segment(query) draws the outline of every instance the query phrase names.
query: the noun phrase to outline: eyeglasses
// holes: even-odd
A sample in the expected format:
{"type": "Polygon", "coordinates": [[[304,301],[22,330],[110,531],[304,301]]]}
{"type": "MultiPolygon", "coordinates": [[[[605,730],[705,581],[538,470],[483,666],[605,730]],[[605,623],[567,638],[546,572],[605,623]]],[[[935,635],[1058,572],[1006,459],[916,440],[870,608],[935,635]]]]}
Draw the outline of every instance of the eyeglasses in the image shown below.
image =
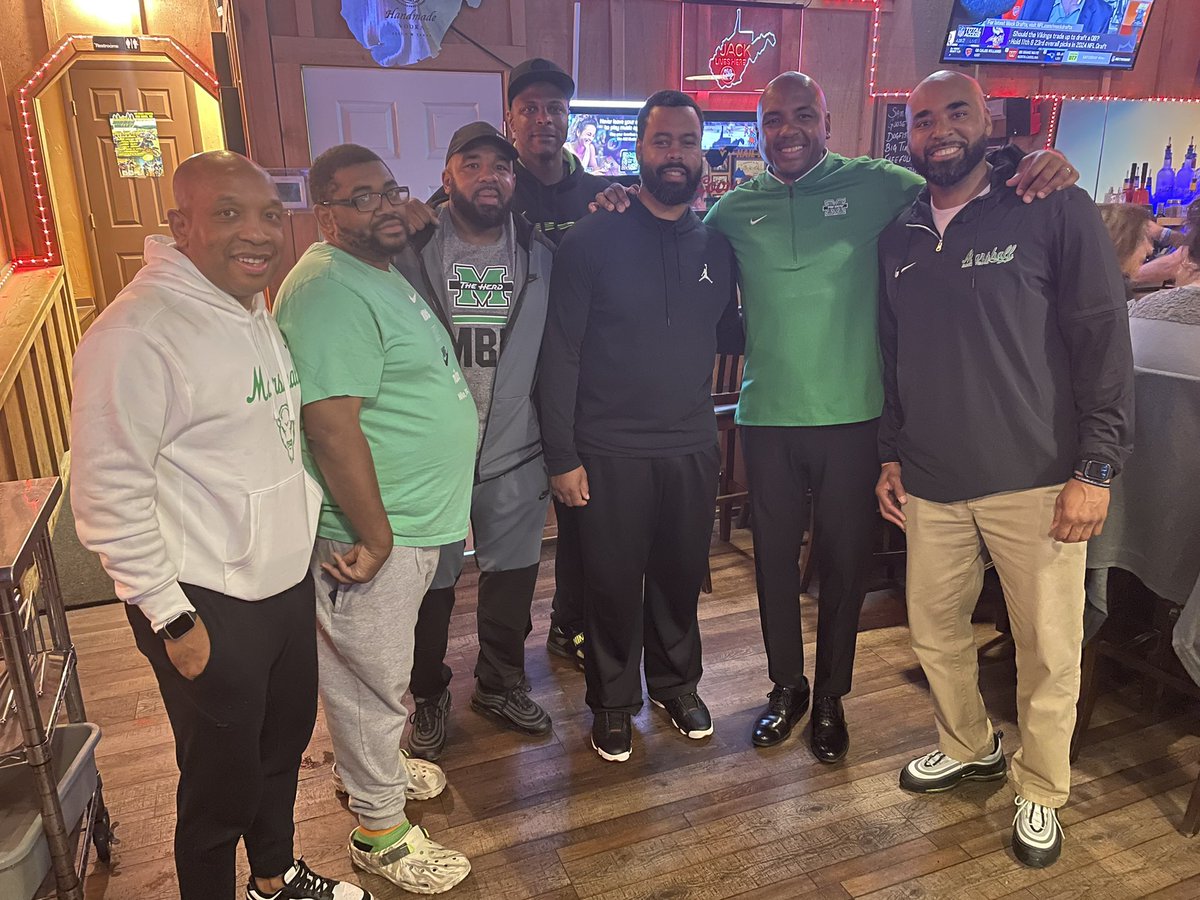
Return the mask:
{"type": "Polygon", "coordinates": [[[410,193],[408,186],[398,186],[382,192],[369,192],[357,195],[351,198],[320,201],[318,205],[352,207],[363,213],[376,211],[381,207],[384,196],[393,207],[409,201],[410,193]]]}

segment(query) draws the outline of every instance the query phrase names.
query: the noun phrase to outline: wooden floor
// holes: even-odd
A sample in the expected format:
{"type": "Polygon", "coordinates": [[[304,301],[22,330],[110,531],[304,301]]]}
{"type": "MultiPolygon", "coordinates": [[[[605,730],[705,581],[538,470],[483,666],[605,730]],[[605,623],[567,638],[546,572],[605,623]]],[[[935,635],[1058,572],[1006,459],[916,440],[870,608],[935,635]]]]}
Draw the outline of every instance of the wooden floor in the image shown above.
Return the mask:
{"type": "MultiPolygon", "coordinates": [[[[706,670],[700,688],[716,720],[713,738],[691,742],[670,727],[660,710],[647,708],[634,719],[634,757],[622,766],[601,761],[590,748],[582,675],[543,649],[553,574],[543,562],[527,655],[534,696],[554,717],[554,735],[535,741],[497,730],[468,709],[474,641],[474,568],[468,564],[451,629],[449,661],[455,672],[450,746],[442,761],[451,782],[441,798],[409,806],[410,817],[471,858],[474,872],[448,896],[488,898],[918,898],[1200,898],[1200,839],[1185,839],[1176,830],[1200,764],[1200,733],[1194,708],[1140,715],[1133,694],[1101,698],[1062,821],[1067,831],[1063,857],[1050,870],[1027,870],[1008,850],[1013,808],[1007,784],[966,785],[952,794],[916,798],[897,789],[898,769],[933,746],[935,737],[925,682],[908,645],[900,601],[886,592],[869,597],[859,641],[854,694],[845,703],[853,741],[846,761],[831,767],[815,762],[799,729],[783,746],[764,751],[749,746],[748,731],[768,689],[747,532],[735,532],[734,544],[714,547],[713,593],[700,601],[706,670]]],[[[175,780],[171,735],[150,670],[135,649],[121,608],[107,605],[70,614],[89,716],[105,729],[97,756],[118,838],[113,866],[96,868],[86,886],[90,900],[150,900],[175,896],[171,850],[175,780]]],[[[297,809],[299,851],[322,874],[349,876],[345,838],[355,823],[330,787],[331,743],[321,720],[303,763],[297,809]]],[[[990,625],[977,625],[986,700],[1010,753],[1020,744],[1014,717],[1012,654],[990,625]]],[[[381,898],[410,896],[372,877],[365,884],[381,898]]],[[[804,598],[806,634],[813,635],[814,605],[804,598]]]]}

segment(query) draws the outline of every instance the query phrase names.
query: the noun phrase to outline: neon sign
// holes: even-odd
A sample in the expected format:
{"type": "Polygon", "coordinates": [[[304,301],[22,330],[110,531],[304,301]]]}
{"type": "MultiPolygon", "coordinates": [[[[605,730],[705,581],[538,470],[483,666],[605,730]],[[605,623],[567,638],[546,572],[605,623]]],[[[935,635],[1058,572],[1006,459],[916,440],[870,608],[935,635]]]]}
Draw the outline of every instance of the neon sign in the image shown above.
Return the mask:
{"type": "Polygon", "coordinates": [[[776,46],[776,36],[772,31],[756,34],[751,30],[743,30],[741,26],[742,11],[739,7],[736,12],[735,22],[732,32],[718,43],[709,61],[709,70],[719,89],[725,90],[740,84],[748,67],[756,61],[766,49],[776,46]]]}

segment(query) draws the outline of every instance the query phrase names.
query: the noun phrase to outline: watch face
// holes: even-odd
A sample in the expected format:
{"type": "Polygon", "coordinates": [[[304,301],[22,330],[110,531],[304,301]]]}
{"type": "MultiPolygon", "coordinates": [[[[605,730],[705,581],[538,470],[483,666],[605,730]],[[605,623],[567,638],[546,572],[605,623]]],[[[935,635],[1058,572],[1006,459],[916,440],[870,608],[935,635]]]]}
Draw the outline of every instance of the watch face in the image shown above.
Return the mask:
{"type": "Polygon", "coordinates": [[[162,631],[165,636],[172,640],[178,640],[187,634],[195,626],[195,618],[193,614],[189,613],[183,613],[174,618],[163,627],[162,631]]]}
{"type": "Polygon", "coordinates": [[[1082,471],[1083,475],[1088,478],[1103,481],[1107,481],[1111,479],[1113,470],[1110,464],[1093,460],[1085,461],[1082,471]]]}

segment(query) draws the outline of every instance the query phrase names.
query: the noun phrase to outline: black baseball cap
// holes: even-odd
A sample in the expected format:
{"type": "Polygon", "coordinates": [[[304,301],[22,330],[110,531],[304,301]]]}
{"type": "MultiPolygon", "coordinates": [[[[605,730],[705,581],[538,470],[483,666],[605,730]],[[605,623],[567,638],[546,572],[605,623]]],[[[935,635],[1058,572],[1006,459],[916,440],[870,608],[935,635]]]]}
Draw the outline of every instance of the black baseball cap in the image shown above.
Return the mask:
{"type": "Polygon", "coordinates": [[[532,83],[547,82],[559,88],[568,100],[574,96],[575,84],[571,77],[557,64],[544,58],[533,58],[522,62],[511,70],[507,92],[508,105],[510,106],[517,95],[532,83]]]}
{"type": "Polygon", "coordinates": [[[453,134],[448,147],[446,157],[446,163],[454,155],[468,150],[477,144],[484,142],[491,143],[511,160],[515,160],[519,157],[516,148],[490,123],[483,121],[476,121],[460,128],[453,134]]]}

